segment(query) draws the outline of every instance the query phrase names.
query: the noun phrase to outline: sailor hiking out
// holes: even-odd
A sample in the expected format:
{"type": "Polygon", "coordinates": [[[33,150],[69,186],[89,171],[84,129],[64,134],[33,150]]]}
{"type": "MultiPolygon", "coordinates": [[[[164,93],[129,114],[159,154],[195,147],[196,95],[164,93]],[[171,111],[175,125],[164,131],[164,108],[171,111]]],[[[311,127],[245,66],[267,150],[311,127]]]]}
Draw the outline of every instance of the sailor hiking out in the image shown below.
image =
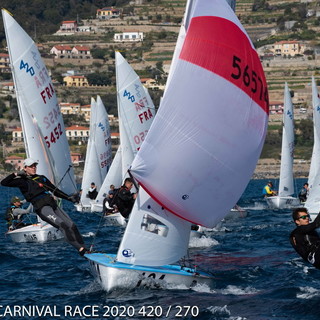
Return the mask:
{"type": "Polygon", "coordinates": [[[27,201],[31,202],[37,215],[43,220],[63,232],[65,237],[66,241],[77,249],[80,255],[84,254],[88,251],[85,247],[82,237],[77,227],[70,217],[58,206],[53,196],[76,203],[79,202],[78,195],[67,195],[50,182],[48,178],[42,175],[36,174],[38,161],[30,158],[24,160],[24,168],[23,170],[9,175],[0,182],[2,186],[19,188],[21,192],[27,201]]]}

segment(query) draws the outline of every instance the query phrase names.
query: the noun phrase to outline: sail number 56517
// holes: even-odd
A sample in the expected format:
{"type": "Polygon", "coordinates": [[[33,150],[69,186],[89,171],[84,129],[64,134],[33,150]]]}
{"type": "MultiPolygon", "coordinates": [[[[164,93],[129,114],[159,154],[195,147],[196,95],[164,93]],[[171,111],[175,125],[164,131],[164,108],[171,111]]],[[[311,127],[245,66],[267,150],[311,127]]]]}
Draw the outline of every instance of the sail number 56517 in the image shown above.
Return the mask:
{"type": "Polygon", "coordinates": [[[253,94],[257,95],[257,96],[260,101],[264,101],[268,104],[268,94],[267,87],[265,87],[263,82],[261,78],[257,73],[255,70],[251,69],[249,65],[247,65],[243,64],[241,59],[238,57],[234,55],[233,57],[233,61],[232,66],[234,69],[233,74],[232,72],[231,76],[233,79],[242,81],[243,84],[250,89],[253,94]]]}

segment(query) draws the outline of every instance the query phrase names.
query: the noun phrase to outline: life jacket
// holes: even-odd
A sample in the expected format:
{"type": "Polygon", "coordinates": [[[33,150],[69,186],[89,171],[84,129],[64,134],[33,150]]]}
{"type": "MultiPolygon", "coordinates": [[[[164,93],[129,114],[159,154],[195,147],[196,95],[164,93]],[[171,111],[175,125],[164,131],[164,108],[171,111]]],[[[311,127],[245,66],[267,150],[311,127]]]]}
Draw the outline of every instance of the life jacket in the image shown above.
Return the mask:
{"type": "Polygon", "coordinates": [[[33,202],[38,198],[43,195],[43,196],[49,193],[45,187],[45,182],[47,182],[47,179],[43,176],[36,175],[26,179],[28,186],[28,191],[24,193],[24,195],[25,199],[29,202],[33,202]]]}
{"type": "Polygon", "coordinates": [[[12,221],[14,220],[13,210],[15,207],[16,206],[12,206],[8,208],[7,207],[5,215],[5,219],[7,222],[8,227],[12,225],[12,221]]]}
{"type": "Polygon", "coordinates": [[[114,189],[113,193],[113,197],[112,198],[108,200],[109,206],[112,207],[112,206],[117,204],[118,199],[118,195],[121,188],[117,188],[119,189],[114,189]]]}

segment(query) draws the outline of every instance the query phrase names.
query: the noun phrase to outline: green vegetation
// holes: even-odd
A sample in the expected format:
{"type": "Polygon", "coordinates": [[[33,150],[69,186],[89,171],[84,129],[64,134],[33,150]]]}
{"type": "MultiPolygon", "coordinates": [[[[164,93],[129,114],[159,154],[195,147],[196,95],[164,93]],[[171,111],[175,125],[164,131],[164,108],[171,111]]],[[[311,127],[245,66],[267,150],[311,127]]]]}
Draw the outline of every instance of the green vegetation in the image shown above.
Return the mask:
{"type": "MultiPolygon", "coordinates": [[[[38,37],[42,35],[51,34],[57,31],[60,25],[63,20],[90,19],[95,18],[97,9],[110,6],[115,6],[120,7],[128,4],[130,0],[85,0],[81,1],[49,0],[1,0],[1,7],[5,8],[14,15],[14,18],[18,21],[28,34],[38,37]]],[[[3,24],[1,20],[0,27],[0,44],[5,38],[3,24]]]]}
{"type": "MultiPolygon", "coordinates": [[[[295,158],[307,160],[311,159],[313,144],[313,121],[309,119],[304,119],[295,123],[295,158]]],[[[282,133],[282,124],[277,125],[269,125],[267,134],[264,146],[260,158],[271,158],[280,159],[281,155],[282,133]]]]}

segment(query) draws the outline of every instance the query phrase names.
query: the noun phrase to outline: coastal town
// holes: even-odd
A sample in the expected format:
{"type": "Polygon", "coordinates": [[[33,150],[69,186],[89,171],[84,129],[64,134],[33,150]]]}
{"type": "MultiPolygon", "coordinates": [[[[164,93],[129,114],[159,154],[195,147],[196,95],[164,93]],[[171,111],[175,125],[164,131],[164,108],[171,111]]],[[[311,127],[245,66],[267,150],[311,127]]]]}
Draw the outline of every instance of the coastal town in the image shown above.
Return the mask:
{"type": "MultiPolygon", "coordinates": [[[[70,146],[73,165],[81,172],[85,158],[86,145],[89,135],[90,107],[90,97],[96,94],[101,95],[108,111],[111,128],[112,146],[114,155],[119,144],[118,121],[114,85],[114,49],[122,52],[139,75],[142,83],[149,91],[157,108],[164,89],[184,8],[184,1],[178,1],[173,4],[166,1],[154,4],[140,0],[136,0],[123,7],[103,7],[96,10],[94,18],[81,20],[77,17],[73,20],[62,20],[58,30],[44,41],[37,44],[47,67],[50,71],[59,101],[59,106],[66,122],[66,133],[70,146]]],[[[288,82],[291,91],[294,108],[294,115],[296,122],[307,119],[312,119],[311,92],[311,76],[315,76],[317,82],[318,71],[317,65],[320,60],[320,52],[314,40],[299,39],[302,32],[317,33],[320,10],[315,1],[285,2],[281,5],[275,1],[268,1],[268,6],[258,7],[263,2],[253,1],[237,1],[236,12],[254,43],[258,45],[257,49],[265,71],[269,88],[269,132],[277,133],[281,128],[283,109],[283,83],[288,82]],[[285,34],[289,40],[276,40],[285,38],[285,34]]],[[[12,167],[19,169],[24,158],[23,135],[16,108],[14,86],[11,75],[9,56],[4,45],[0,50],[0,97],[3,105],[0,123],[3,129],[0,150],[0,162],[3,169],[8,170],[12,167]]],[[[263,152],[257,166],[254,178],[277,177],[279,173],[280,151],[279,145],[274,152],[263,152]]],[[[307,176],[311,153],[310,147],[307,152],[297,152],[294,163],[296,177],[303,177],[307,176]]]]}

